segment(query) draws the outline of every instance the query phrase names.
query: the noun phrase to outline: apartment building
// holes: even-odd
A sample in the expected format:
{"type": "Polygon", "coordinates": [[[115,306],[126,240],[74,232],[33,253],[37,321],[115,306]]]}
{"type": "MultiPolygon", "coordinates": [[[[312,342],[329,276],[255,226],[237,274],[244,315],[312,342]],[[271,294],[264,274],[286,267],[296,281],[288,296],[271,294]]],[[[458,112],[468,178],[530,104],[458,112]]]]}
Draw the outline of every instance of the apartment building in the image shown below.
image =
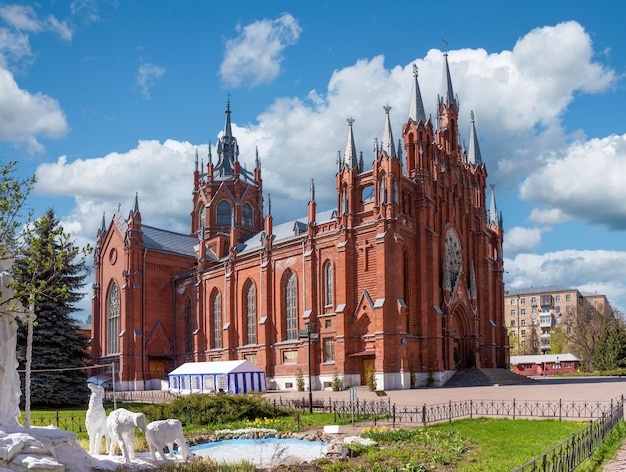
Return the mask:
{"type": "Polygon", "coordinates": [[[554,327],[561,327],[565,333],[570,333],[576,320],[576,313],[587,303],[600,312],[609,304],[607,296],[594,293],[585,293],[577,289],[553,285],[548,286],[512,289],[505,290],[505,324],[508,330],[512,354],[521,355],[539,352],[543,354],[549,353],[552,347],[552,336],[554,327]]]}

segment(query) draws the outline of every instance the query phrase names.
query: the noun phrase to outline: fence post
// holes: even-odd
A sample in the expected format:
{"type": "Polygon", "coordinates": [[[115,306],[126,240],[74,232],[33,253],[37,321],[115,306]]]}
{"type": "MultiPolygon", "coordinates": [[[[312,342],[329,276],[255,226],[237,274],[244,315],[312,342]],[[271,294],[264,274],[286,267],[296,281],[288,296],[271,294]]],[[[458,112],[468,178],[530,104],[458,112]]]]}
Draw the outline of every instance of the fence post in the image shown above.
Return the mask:
{"type": "Polygon", "coordinates": [[[470,419],[474,418],[473,417],[473,400],[470,400],[470,419]]]}
{"type": "Polygon", "coordinates": [[[395,421],[396,415],[395,417],[396,408],[395,404],[393,404],[392,409],[392,427],[395,428],[395,421]]]}
{"type": "Polygon", "coordinates": [[[562,399],[559,399],[559,423],[562,419],[562,399]]]}
{"type": "Polygon", "coordinates": [[[424,402],[422,409],[422,422],[424,426],[426,423],[426,405],[424,402]]]}
{"type": "Polygon", "coordinates": [[[513,420],[515,420],[516,410],[516,400],[514,397],[513,402],[513,420]]]}
{"type": "Polygon", "coordinates": [[[60,423],[59,414],[59,410],[56,410],[56,426],[61,429],[62,429],[60,423]]]}
{"type": "Polygon", "coordinates": [[[451,403],[452,403],[450,399],[449,402],[449,422],[452,422],[452,408],[451,403]]]}

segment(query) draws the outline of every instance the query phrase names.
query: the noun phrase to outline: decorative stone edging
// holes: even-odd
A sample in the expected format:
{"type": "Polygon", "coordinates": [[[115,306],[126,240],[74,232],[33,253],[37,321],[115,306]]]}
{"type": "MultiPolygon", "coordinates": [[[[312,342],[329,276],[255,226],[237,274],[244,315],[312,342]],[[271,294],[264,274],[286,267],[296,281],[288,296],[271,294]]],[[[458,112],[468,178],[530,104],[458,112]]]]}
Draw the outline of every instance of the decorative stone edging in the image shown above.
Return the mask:
{"type": "Polygon", "coordinates": [[[329,443],[334,439],[320,431],[300,433],[284,432],[280,432],[274,429],[262,428],[242,428],[234,430],[227,429],[223,430],[217,430],[211,433],[199,435],[189,439],[188,442],[190,446],[204,443],[235,439],[242,439],[291,438],[309,441],[317,441],[329,443]]]}

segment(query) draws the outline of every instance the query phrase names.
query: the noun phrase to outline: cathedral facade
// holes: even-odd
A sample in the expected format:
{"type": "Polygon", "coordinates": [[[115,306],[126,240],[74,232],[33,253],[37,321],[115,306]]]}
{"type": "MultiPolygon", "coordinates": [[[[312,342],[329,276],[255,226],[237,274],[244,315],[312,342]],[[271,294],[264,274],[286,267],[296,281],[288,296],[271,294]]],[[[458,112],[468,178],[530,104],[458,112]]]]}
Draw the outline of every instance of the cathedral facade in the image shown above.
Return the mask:
{"type": "Polygon", "coordinates": [[[124,390],[161,388],[161,379],[184,362],[247,359],[265,370],[270,388],[285,389],[296,388],[298,377],[310,375],[313,390],[331,387],[333,378],[340,378],[344,387],[364,384],[371,372],[379,389],[403,389],[429,384],[442,385],[458,367],[508,367],[508,339],[504,322],[503,243],[502,217],[497,212],[493,190],[487,204],[487,172],[481,156],[472,114],[468,149],[461,147],[458,128],[458,101],[453,92],[446,54],[436,124],[426,119],[416,69],[407,120],[396,146],[390,124],[389,107],[384,108],[383,134],[371,169],[365,171],[362,156],[358,158],[353,135],[353,120],[349,120],[345,153],[337,157],[337,208],[318,213],[313,180],[305,218],[274,225],[269,198],[264,201],[259,155],[252,173],[240,166],[238,141],[231,131],[230,102],[227,107],[224,132],[219,139],[215,164],[210,149],[207,166],[195,164],[189,234],[181,234],[143,224],[137,198],[127,218],[117,213],[108,224],[104,219],[96,240],[92,354],[96,363],[113,365],[118,387],[124,390]]]}

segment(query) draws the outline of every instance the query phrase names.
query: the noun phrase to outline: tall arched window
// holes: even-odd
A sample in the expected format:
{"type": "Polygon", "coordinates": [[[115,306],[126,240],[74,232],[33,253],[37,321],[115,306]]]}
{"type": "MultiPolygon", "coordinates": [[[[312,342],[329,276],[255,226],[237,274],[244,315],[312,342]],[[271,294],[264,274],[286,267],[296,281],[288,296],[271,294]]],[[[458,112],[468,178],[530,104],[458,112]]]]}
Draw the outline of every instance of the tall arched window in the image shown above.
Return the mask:
{"type": "Polygon", "coordinates": [[[246,331],[247,335],[246,344],[257,344],[256,317],[256,289],[254,284],[250,282],[245,293],[246,293],[246,325],[247,329],[246,331]]]}
{"type": "Polygon", "coordinates": [[[216,225],[231,225],[231,214],[232,212],[230,203],[225,200],[219,203],[217,207],[217,218],[216,225]]]}
{"type": "Polygon", "coordinates": [[[191,301],[192,300],[188,299],[185,305],[185,351],[190,352],[193,350],[192,345],[193,345],[192,340],[193,327],[192,316],[192,310],[191,301]]]}
{"type": "Polygon", "coordinates": [[[242,222],[243,226],[251,228],[252,226],[253,228],[253,213],[252,208],[250,204],[247,203],[243,205],[242,210],[242,222]]]}
{"type": "Polygon", "coordinates": [[[323,273],[324,278],[323,285],[324,289],[324,293],[323,297],[325,306],[332,306],[333,302],[333,288],[334,290],[333,281],[333,268],[332,264],[329,260],[324,266],[323,273]]]}
{"type": "Polygon", "coordinates": [[[221,311],[222,313],[221,300],[221,293],[218,291],[216,291],[213,301],[213,315],[212,319],[213,323],[213,348],[217,349],[222,347],[222,335],[221,337],[222,330],[221,311]]]}
{"type": "Polygon", "coordinates": [[[285,287],[284,291],[285,295],[285,314],[286,334],[287,340],[293,340],[298,339],[298,329],[297,306],[297,281],[295,276],[290,270],[285,278],[285,287]]]}
{"type": "Polygon", "coordinates": [[[117,283],[113,280],[110,285],[107,297],[107,304],[106,308],[107,318],[107,340],[106,344],[107,348],[107,354],[119,353],[119,344],[120,324],[121,312],[120,293],[117,283]]]}

